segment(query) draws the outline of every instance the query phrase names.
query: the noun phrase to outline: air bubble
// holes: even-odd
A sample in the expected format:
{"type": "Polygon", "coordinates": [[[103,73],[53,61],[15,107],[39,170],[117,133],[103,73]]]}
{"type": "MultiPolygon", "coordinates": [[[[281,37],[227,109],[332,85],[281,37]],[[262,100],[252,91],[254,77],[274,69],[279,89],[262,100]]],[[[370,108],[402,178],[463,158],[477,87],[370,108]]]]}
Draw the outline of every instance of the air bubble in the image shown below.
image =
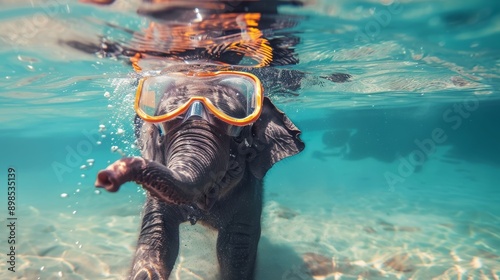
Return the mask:
{"type": "Polygon", "coordinates": [[[111,152],[116,152],[118,150],[118,146],[112,146],[111,148],[111,152]]]}
{"type": "Polygon", "coordinates": [[[76,192],[79,193],[80,191],[80,189],[76,189],[76,192]]]}
{"type": "Polygon", "coordinates": [[[97,145],[101,145],[103,143],[101,141],[97,141],[96,143],[97,145]]]}
{"type": "Polygon", "coordinates": [[[81,174],[81,178],[85,178],[85,174],[81,174]]]}
{"type": "Polygon", "coordinates": [[[93,159],[87,159],[86,162],[89,163],[94,163],[95,160],[93,159]]]}
{"type": "Polygon", "coordinates": [[[82,170],[87,168],[87,166],[86,165],[82,165],[81,164],[80,169],[82,169],[82,170]]]}
{"type": "Polygon", "coordinates": [[[68,196],[68,194],[66,193],[61,193],[60,197],[63,198],[69,197],[68,196]]]}
{"type": "Polygon", "coordinates": [[[116,134],[118,135],[122,135],[125,131],[123,129],[119,128],[118,127],[116,134]]]}
{"type": "Polygon", "coordinates": [[[113,109],[113,105],[109,104],[108,103],[107,108],[111,109],[112,107],[113,109]]]}
{"type": "Polygon", "coordinates": [[[104,124],[100,124],[99,127],[99,132],[102,132],[106,130],[106,126],[104,124]]]}
{"type": "Polygon", "coordinates": [[[101,192],[100,190],[94,190],[94,193],[98,195],[102,193],[101,192]]]}
{"type": "Polygon", "coordinates": [[[105,99],[106,98],[110,98],[111,95],[110,94],[107,90],[104,94],[105,99]]]}

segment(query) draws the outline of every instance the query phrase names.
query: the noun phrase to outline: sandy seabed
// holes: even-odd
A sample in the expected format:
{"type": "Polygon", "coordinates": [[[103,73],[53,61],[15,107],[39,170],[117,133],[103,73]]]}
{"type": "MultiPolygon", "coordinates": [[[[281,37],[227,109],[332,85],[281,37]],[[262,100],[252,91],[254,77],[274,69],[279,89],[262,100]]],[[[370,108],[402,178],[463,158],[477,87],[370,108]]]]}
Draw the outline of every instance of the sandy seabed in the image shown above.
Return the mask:
{"type": "MultiPolygon", "coordinates": [[[[418,207],[407,208],[403,202],[396,202],[389,196],[365,196],[350,200],[351,206],[322,207],[318,204],[313,211],[300,211],[286,205],[287,198],[280,198],[285,204],[277,202],[279,195],[270,194],[264,208],[262,237],[259,249],[257,279],[282,279],[286,280],[325,279],[500,279],[499,234],[499,217],[487,213],[475,212],[469,213],[458,211],[452,216],[443,216],[418,207]],[[400,210],[392,214],[383,208],[390,198],[392,205],[399,204],[400,210]]],[[[70,211],[60,211],[42,210],[29,205],[19,214],[22,218],[17,237],[16,273],[8,272],[6,262],[1,263],[0,279],[126,279],[134,248],[140,220],[138,207],[111,207],[95,213],[74,214],[70,211]]],[[[214,250],[216,234],[199,226],[183,224],[181,230],[181,252],[171,279],[218,279],[214,250]]]]}
{"type": "MultiPolygon", "coordinates": [[[[500,212],[498,201],[500,193],[495,186],[498,176],[494,167],[457,161],[444,160],[447,150],[444,146],[432,156],[420,172],[416,172],[391,189],[382,175],[388,170],[396,173],[399,163],[385,164],[372,159],[350,162],[334,155],[321,160],[314,159],[315,149],[309,149],[299,158],[287,161],[285,166],[273,169],[266,177],[265,200],[262,222],[262,235],[259,245],[256,280],[363,279],[489,279],[500,280],[500,212]]],[[[57,190],[43,198],[34,197],[31,204],[19,206],[16,234],[16,273],[8,271],[8,262],[0,261],[0,279],[92,279],[127,279],[141,221],[143,190],[136,186],[126,186],[116,194],[102,193],[96,196],[93,186],[89,185],[62,198],[57,190]]],[[[171,279],[219,279],[215,252],[216,233],[197,225],[181,224],[180,253],[171,279]]],[[[311,134],[306,142],[319,145],[314,139],[322,139],[311,134]]],[[[7,250],[3,241],[0,248],[4,257],[7,250]]],[[[87,177],[96,176],[92,169],[87,177]]]]}

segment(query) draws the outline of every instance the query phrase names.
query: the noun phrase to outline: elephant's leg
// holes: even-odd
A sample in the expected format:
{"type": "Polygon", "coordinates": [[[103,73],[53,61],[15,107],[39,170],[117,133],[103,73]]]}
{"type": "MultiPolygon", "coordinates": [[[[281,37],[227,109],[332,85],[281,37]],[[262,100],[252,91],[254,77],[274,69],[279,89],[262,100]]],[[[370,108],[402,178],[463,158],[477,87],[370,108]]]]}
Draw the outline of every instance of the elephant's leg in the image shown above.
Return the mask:
{"type": "Polygon", "coordinates": [[[254,271],[257,253],[257,249],[261,231],[261,227],[260,222],[261,218],[262,202],[258,198],[249,207],[244,207],[237,212],[232,218],[223,228],[219,229],[217,244],[217,249],[218,259],[220,267],[221,279],[225,280],[236,279],[240,280],[247,279],[254,279],[254,271]]]}
{"type": "Polygon", "coordinates": [[[141,229],[137,247],[134,258],[130,279],[159,279],[168,279],[176,260],[179,250],[179,225],[182,221],[182,216],[175,205],[168,205],[159,201],[154,197],[148,196],[145,206],[141,229]]]}

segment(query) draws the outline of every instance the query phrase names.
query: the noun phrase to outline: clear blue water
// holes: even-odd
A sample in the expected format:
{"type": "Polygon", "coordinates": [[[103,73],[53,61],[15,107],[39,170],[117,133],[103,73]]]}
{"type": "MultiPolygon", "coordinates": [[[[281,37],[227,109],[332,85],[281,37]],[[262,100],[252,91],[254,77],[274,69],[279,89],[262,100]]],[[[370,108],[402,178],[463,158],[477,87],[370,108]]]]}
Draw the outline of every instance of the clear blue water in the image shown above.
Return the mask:
{"type": "MultiPolygon", "coordinates": [[[[312,253],[334,261],[335,265],[325,264],[328,279],[461,279],[499,279],[500,275],[500,110],[500,4],[496,1],[409,1],[388,3],[384,1],[314,1],[302,8],[283,7],[280,13],[296,17],[298,24],[287,30],[301,38],[296,50],[301,63],[288,68],[307,72],[310,84],[297,91],[298,96],[272,95],[273,100],[303,132],[302,137],[306,144],[304,152],[277,164],[266,177],[263,236],[260,244],[257,279],[311,279],[304,265],[312,253]],[[330,73],[349,73],[351,82],[339,83],[324,81],[322,86],[313,82],[330,73]]],[[[116,193],[96,192],[93,185],[97,171],[122,156],[139,153],[133,148],[132,69],[123,60],[84,53],[59,43],[62,39],[129,41],[131,35],[115,26],[139,31],[149,25],[149,20],[136,14],[137,2],[121,0],[106,8],[66,1],[3,2],[0,11],[0,109],[1,130],[0,149],[0,181],[2,185],[0,218],[2,225],[0,279],[125,279],[135,244],[144,192],[131,183],[116,193]],[[16,168],[17,261],[15,273],[10,272],[4,259],[9,250],[7,242],[7,167],[16,168]],[[98,132],[100,124],[107,129],[98,132]]],[[[182,279],[212,279],[216,276],[215,261],[198,262],[209,259],[212,235],[199,228],[186,226],[186,239],[182,241],[182,260],[177,264],[176,277],[182,279]]]]}

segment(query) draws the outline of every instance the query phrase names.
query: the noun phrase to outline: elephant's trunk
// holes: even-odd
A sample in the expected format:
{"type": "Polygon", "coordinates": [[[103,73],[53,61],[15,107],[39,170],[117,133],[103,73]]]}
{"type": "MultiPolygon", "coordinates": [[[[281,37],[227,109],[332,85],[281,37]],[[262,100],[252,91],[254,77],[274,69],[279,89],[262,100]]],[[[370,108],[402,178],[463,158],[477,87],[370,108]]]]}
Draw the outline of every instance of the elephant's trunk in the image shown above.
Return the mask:
{"type": "Polygon", "coordinates": [[[179,176],[180,181],[182,181],[185,188],[192,189],[206,190],[225,175],[229,158],[229,137],[211,128],[205,123],[201,123],[207,126],[192,126],[189,128],[185,127],[169,135],[169,144],[165,153],[166,159],[166,166],[179,176]]]}
{"type": "Polygon", "coordinates": [[[131,181],[140,184],[153,195],[164,201],[175,204],[180,204],[193,202],[196,196],[195,193],[186,191],[186,189],[181,187],[181,183],[174,173],[161,164],[138,157],[131,157],[118,160],[106,168],[98,173],[95,186],[99,188],[105,188],[107,191],[114,192],[118,191],[122,184],[131,181]]]}
{"type": "Polygon", "coordinates": [[[166,165],[137,157],[121,159],[112,164],[106,169],[99,172],[95,185],[111,192],[117,191],[122,184],[131,180],[141,185],[153,195],[168,203],[181,204],[196,203],[203,208],[210,208],[213,203],[213,196],[207,196],[207,193],[212,192],[211,186],[216,186],[225,174],[229,157],[229,137],[224,134],[219,133],[204,122],[197,125],[188,125],[167,136],[169,140],[166,149],[166,165]]]}

